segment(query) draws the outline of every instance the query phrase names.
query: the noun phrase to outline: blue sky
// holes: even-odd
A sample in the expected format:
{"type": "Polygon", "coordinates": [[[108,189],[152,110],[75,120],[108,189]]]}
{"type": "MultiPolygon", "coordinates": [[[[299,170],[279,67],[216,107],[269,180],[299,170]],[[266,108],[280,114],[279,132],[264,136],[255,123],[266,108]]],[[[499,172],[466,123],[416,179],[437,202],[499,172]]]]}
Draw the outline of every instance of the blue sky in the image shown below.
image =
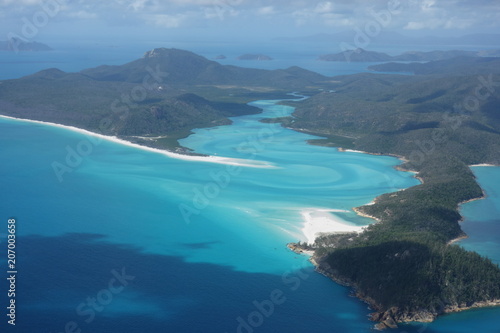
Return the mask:
{"type": "Polygon", "coordinates": [[[463,35],[471,33],[500,33],[500,0],[342,0],[322,1],[298,0],[109,0],[0,0],[0,40],[4,40],[9,36],[17,35],[30,40],[42,41],[58,39],[71,39],[102,40],[121,38],[136,40],[163,38],[199,40],[258,39],[269,39],[282,36],[301,36],[318,33],[334,33],[363,27],[368,23],[377,20],[377,14],[387,31],[396,31],[403,34],[442,35],[463,35]]]}

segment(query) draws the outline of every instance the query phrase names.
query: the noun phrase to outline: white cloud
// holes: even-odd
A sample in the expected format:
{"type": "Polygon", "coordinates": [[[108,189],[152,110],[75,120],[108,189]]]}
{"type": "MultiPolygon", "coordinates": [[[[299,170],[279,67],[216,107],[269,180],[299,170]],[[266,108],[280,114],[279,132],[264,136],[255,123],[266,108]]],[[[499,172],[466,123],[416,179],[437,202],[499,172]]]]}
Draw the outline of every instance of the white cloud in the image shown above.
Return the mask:
{"type": "Polygon", "coordinates": [[[448,20],[447,20],[443,27],[446,29],[462,29],[460,30],[466,29],[472,26],[473,24],[473,20],[464,19],[456,18],[452,18],[448,20]]]}
{"type": "Polygon", "coordinates": [[[298,11],[294,11],[291,15],[292,17],[295,21],[296,25],[301,26],[305,25],[311,19],[312,15],[312,13],[308,10],[296,10],[298,11]]]}
{"type": "Polygon", "coordinates": [[[418,21],[414,21],[408,22],[408,23],[404,28],[404,29],[409,30],[422,30],[427,29],[434,30],[440,28],[444,28],[448,29],[454,24],[452,20],[444,19],[427,19],[429,20],[418,21]]]}
{"type": "Polygon", "coordinates": [[[164,2],[169,2],[180,5],[187,6],[211,6],[232,7],[237,6],[243,3],[243,0],[169,0],[171,1],[166,1],[164,2]]]}
{"type": "Polygon", "coordinates": [[[46,1],[40,0],[0,0],[0,4],[1,6],[5,6],[13,4],[20,5],[26,5],[30,6],[35,5],[41,5],[46,1]]]}
{"type": "Polygon", "coordinates": [[[67,13],[68,16],[74,18],[86,20],[95,19],[99,16],[95,13],[91,13],[84,10],[82,10],[75,12],[71,12],[67,13]]]}
{"type": "Polygon", "coordinates": [[[315,9],[314,8],[314,12],[319,14],[330,13],[334,11],[334,7],[332,3],[332,2],[327,1],[329,2],[324,2],[318,3],[315,9]]]}
{"type": "Polygon", "coordinates": [[[258,9],[257,13],[260,15],[270,15],[275,14],[275,11],[273,6],[265,6],[267,7],[262,7],[258,9]]]}
{"type": "Polygon", "coordinates": [[[140,11],[144,9],[146,5],[147,1],[148,0],[135,0],[127,6],[130,8],[135,11],[140,11]]]}
{"type": "Polygon", "coordinates": [[[374,20],[373,13],[386,10],[390,1],[399,2],[401,6],[397,13],[392,14],[390,29],[422,30],[429,29],[437,30],[468,29],[473,30],[496,31],[500,26],[500,0],[373,0],[369,2],[365,0],[110,0],[106,1],[98,0],[0,0],[0,16],[5,30],[11,29],[12,22],[18,21],[23,17],[30,17],[46,3],[60,3],[57,24],[70,24],[76,18],[91,25],[101,19],[108,25],[123,26],[131,25],[138,26],[145,24],[171,28],[186,27],[202,27],[222,29],[228,24],[249,28],[244,24],[254,24],[260,20],[267,25],[266,30],[292,28],[294,24],[309,31],[328,32],[337,28],[344,30],[350,30],[356,26],[362,28],[366,23],[374,20]],[[278,22],[281,26],[272,26],[278,22]]]}
{"type": "Polygon", "coordinates": [[[172,28],[177,28],[186,20],[187,16],[188,15],[178,14],[174,15],[162,14],[156,14],[158,15],[153,15],[150,17],[150,21],[155,25],[159,27],[172,28]]]}
{"type": "Polygon", "coordinates": [[[345,4],[343,5],[338,2],[336,6],[332,1],[324,1],[318,3],[313,7],[299,9],[294,11],[291,15],[295,21],[296,25],[301,26],[309,24],[317,24],[319,23],[329,27],[346,27],[353,26],[355,20],[350,10],[346,10],[345,4]]]}
{"type": "Polygon", "coordinates": [[[240,12],[237,10],[231,7],[215,6],[209,6],[211,7],[206,7],[204,10],[204,17],[208,19],[218,19],[223,20],[227,17],[233,17],[238,16],[240,12]]]}
{"type": "Polygon", "coordinates": [[[431,12],[437,9],[436,8],[434,5],[436,4],[436,1],[434,0],[422,0],[421,3],[420,7],[422,11],[427,12],[431,12]]]}
{"type": "Polygon", "coordinates": [[[402,29],[411,30],[434,30],[443,29],[448,30],[453,29],[462,30],[473,27],[475,25],[480,25],[484,23],[488,20],[488,10],[478,14],[478,7],[474,6],[471,2],[452,0],[444,0],[439,2],[434,0],[423,0],[412,14],[411,20],[404,25],[402,29]]]}
{"type": "Polygon", "coordinates": [[[410,21],[412,22],[408,22],[404,28],[406,30],[417,30],[426,29],[427,27],[427,23],[425,22],[420,22],[410,21]]]}
{"type": "Polygon", "coordinates": [[[327,25],[333,27],[350,27],[355,26],[356,22],[350,18],[343,15],[332,13],[327,13],[329,14],[324,14],[322,17],[325,25],[327,25]]]}

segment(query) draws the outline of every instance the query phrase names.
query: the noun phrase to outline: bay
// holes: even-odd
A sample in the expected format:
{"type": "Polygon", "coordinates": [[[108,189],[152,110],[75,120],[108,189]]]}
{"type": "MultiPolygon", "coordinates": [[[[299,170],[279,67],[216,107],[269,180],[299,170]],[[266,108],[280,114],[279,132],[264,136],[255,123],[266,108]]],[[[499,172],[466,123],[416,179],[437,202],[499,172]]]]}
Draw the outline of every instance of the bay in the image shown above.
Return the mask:
{"type": "Polygon", "coordinates": [[[399,190],[418,183],[413,174],[397,171],[393,167],[400,163],[396,158],[363,154],[307,145],[305,141],[314,137],[282,128],[275,124],[260,124],[259,118],[289,115],[294,109],[268,100],[253,103],[265,109],[264,114],[233,118],[233,125],[199,130],[182,143],[201,153],[265,162],[269,167],[242,167],[182,160],[104,140],[99,143],[85,135],[62,128],[7,119],[0,119],[2,150],[0,169],[2,190],[0,196],[2,219],[15,217],[17,222],[19,274],[18,283],[18,328],[22,331],[64,332],[67,326],[93,332],[149,332],[158,331],[193,332],[286,332],[367,332],[372,325],[366,318],[369,311],[365,304],[350,296],[347,289],[314,272],[306,257],[293,254],[284,246],[291,241],[304,240],[302,210],[311,208],[347,210],[340,219],[353,225],[363,225],[372,222],[354,214],[349,208],[367,203],[381,193],[399,190]],[[68,152],[83,147],[82,142],[92,142],[92,147],[79,163],[74,162],[60,183],[53,169],[54,163],[65,164],[68,152]],[[190,207],[197,213],[183,214],[181,207],[190,207]]]}
{"type": "MultiPolygon", "coordinates": [[[[199,152],[267,163],[271,168],[252,168],[180,160],[107,141],[97,141],[79,133],[56,127],[7,119],[0,119],[2,192],[0,196],[3,220],[14,217],[18,220],[18,257],[23,272],[18,281],[18,327],[27,332],[43,327],[43,332],[64,331],[67,324],[92,332],[134,332],[164,330],[183,332],[243,332],[252,330],[266,332],[286,331],[309,332],[368,332],[372,325],[365,319],[369,311],[364,304],[349,296],[348,290],[315,273],[305,257],[292,254],[284,246],[288,241],[303,240],[301,210],[310,208],[347,210],[370,201],[379,194],[404,188],[417,183],[411,174],[393,170],[399,161],[393,157],[375,156],[307,145],[306,140],[315,137],[259,122],[260,118],[287,116],[294,110],[274,101],[259,101],[252,104],[266,110],[263,114],[233,118],[233,125],[198,130],[181,143],[199,152]],[[82,142],[92,142],[92,151],[59,182],[53,170],[54,162],[65,163],[69,147],[76,150],[82,142]],[[134,278],[117,294],[109,293],[109,283],[118,274],[134,278]],[[186,219],[181,210],[182,204],[197,211],[186,219]]],[[[462,210],[465,220],[462,226],[469,238],[459,244],[499,262],[498,226],[500,171],[493,167],[473,167],[474,172],[487,195],[486,199],[464,204],[462,210]]],[[[469,332],[475,326],[486,332],[498,332],[498,308],[475,310],[441,317],[433,323],[401,326],[405,332],[469,332]]],[[[342,214],[342,218],[354,226],[371,222],[352,213],[342,214]]]]}

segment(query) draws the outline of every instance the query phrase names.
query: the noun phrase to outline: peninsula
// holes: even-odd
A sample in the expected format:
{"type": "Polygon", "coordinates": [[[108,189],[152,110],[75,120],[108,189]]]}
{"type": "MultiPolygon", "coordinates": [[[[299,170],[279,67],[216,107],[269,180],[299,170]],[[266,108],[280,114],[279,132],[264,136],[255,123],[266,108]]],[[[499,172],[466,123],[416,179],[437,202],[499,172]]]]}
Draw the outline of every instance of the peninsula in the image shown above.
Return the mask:
{"type": "Polygon", "coordinates": [[[280,119],[287,127],[325,137],[310,143],[354,149],[374,154],[398,155],[404,162],[399,168],[414,171],[423,184],[398,192],[385,194],[377,198],[373,204],[355,208],[355,210],[378,221],[359,234],[327,235],[317,238],[314,244],[297,244],[293,246],[296,250],[315,251],[312,259],[320,272],[343,284],[353,287],[357,296],[367,302],[375,312],[370,319],[379,322],[378,328],[396,327],[397,323],[415,321],[430,322],[440,314],[478,307],[500,305],[500,268],[488,260],[453,243],[466,236],[460,227],[459,205],[465,202],[482,198],[483,194],[468,166],[479,164],[500,165],[500,119],[498,111],[500,104],[500,59],[454,58],[445,68],[438,62],[428,64],[429,68],[441,68],[433,73],[416,76],[400,76],[363,74],[340,77],[332,92],[322,92],[300,103],[290,103],[297,107],[293,119],[280,119]]]}

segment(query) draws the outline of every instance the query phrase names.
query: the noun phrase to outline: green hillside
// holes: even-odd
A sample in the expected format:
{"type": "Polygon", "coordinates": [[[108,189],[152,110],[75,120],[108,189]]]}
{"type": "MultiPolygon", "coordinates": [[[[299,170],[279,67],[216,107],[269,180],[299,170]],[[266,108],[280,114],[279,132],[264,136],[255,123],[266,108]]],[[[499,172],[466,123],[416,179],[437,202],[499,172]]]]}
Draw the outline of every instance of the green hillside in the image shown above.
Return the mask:
{"type": "Polygon", "coordinates": [[[102,66],[77,73],[66,73],[54,68],[45,70],[19,79],[0,81],[0,106],[1,114],[22,118],[46,121],[69,125],[108,135],[116,135],[128,140],[151,146],[170,149],[180,148],[176,140],[187,136],[195,128],[231,124],[229,117],[260,112],[257,108],[245,104],[255,99],[274,98],[287,98],[286,93],[296,89],[318,89],[328,79],[323,76],[297,67],[271,71],[221,65],[188,51],[161,48],[147,52],[142,58],[120,66],[102,66]],[[146,139],[137,137],[154,137],[158,139],[146,139]]]}
{"type": "MultiPolygon", "coordinates": [[[[360,212],[381,220],[358,236],[351,234],[343,236],[323,236],[310,248],[315,249],[315,259],[319,265],[318,269],[334,279],[355,287],[357,295],[367,301],[376,312],[371,319],[382,322],[379,327],[393,327],[396,322],[433,320],[439,314],[475,305],[482,306],[500,300],[500,268],[490,261],[449,242],[464,236],[459,224],[461,217],[458,211],[459,203],[482,197],[482,191],[467,165],[482,163],[500,164],[500,74],[484,74],[486,66],[496,66],[497,61],[478,62],[471,59],[465,72],[477,71],[475,75],[461,75],[462,71],[443,76],[443,70],[436,75],[416,76],[402,76],[363,74],[338,78],[333,92],[324,92],[299,103],[293,103],[296,108],[293,118],[284,119],[285,126],[326,137],[311,143],[351,148],[377,154],[392,154],[406,158],[402,168],[416,171],[423,184],[399,192],[386,194],[376,198],[376,204],[355,208],[360,212]]],[[[498,72],[496,67],[489,72],[498,72]]]]}

